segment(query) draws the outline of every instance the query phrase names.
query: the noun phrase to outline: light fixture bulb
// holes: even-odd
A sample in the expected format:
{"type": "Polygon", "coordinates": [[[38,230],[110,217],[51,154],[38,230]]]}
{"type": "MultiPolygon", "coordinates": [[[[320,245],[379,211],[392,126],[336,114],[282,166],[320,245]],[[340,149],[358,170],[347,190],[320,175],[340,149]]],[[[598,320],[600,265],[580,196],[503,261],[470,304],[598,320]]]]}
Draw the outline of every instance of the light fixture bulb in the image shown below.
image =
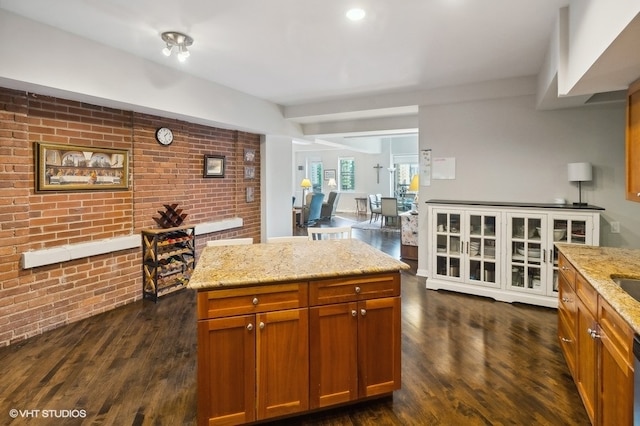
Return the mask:
{"type": "Polygon", "coordinates": [[[179,62],[183,62],[190,56],[190,52],[187,49],[182,46],[181,45],[178,55],[177,54],[179,62]]]}
{"type": "Polygon", "coordinates": [[[366,13],[363,9],[359,8],[353,8],[349,10],[346,13],[347,18],[353,21],[357,21],[361,20],[365,17],[366,13]]]}
{"type": "Polygon", "coordinates": [[[162,49],[162,53],[167,57],[171,55],[172,49],[172,45],[171,47],[168,43],[167,46],[166,46],[162,49]]]}

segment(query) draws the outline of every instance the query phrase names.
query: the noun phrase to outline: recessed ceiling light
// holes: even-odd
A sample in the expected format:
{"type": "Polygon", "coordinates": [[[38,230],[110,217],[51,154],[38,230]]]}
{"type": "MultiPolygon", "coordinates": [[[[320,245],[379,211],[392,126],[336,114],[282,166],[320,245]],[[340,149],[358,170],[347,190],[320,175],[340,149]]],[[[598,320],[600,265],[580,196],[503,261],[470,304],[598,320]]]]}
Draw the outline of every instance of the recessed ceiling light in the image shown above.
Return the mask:
{"type": "Polygon", "coordinates": [[[353,21],[358,21],[364,18],[366,14],[366,13],[363,9],[359,8],[353,8],[349,10],[346,13],[347,18],[353,21]]]}

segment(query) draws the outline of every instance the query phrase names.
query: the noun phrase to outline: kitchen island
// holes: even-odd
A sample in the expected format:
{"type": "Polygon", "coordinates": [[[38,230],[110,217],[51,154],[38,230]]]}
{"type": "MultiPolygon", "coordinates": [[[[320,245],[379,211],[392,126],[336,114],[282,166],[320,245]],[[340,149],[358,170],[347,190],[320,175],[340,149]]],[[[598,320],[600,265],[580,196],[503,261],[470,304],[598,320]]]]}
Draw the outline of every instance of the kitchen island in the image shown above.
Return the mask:
{"type": "Polygon", "coordinates": [[[640,301],[635,300],[615,283],[612,277],[640,279],[640,250],[609,247],[584,246],[565,244],[556,244],[560,251],[597,292],[633,329],[636,333],[640,334],[640,301]]]}
{"type": "Polygon", "coordinates": [[[592,424],[597,425],[633,425],[634,417],[634,365],[634,334],[640,333],[640,302],[625,291],[615,281],[621,278],[640,279],[640,250],[632,249],[556,244],[560,252],[559,263],[558,341],[592,424]]]}
{"type": "Polygon", "coordinates": [[[197,291],[198,343],[198,423],[202,425],[242,424],[276,419],[343,404],[389,395],[401,387],[400,271],[409,266],[360,241],[354,239],[210,247],[204,248],[188,286],[197,291]]]}

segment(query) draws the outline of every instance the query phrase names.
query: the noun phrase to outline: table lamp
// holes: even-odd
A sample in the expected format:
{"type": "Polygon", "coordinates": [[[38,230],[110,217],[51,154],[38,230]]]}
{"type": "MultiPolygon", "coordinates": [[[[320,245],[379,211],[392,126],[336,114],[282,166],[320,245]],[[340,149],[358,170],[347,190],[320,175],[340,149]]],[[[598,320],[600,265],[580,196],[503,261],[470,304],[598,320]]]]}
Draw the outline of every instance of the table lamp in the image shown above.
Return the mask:
{"type": "Polygon", "coordinates": [[[571,182],[578,182],[579,190],[579,203],[573,203],[573,205],[580,206],[585,206],[588,204],[582,202],[581,197],[581,183],[584,181],[592,181],[592,164],[584,162],[586,163],[568,163],[568,180],[571,182]]]}
{"type": "Polygon", "coordinates": [[[307,190],[312,187],[311,181],[307,178],[304,178],[301,183],[300,185],[303,189],[302,190],[302,204],[303,208],[305,204],[305,200],[306,190],[307,190]]]}
{"type": "Polygon", "coordinates": [[[335,178],[330,178],[327,185],[328,185],[329,188],[333,189],[337,187],[337,184],[335,178]]]}

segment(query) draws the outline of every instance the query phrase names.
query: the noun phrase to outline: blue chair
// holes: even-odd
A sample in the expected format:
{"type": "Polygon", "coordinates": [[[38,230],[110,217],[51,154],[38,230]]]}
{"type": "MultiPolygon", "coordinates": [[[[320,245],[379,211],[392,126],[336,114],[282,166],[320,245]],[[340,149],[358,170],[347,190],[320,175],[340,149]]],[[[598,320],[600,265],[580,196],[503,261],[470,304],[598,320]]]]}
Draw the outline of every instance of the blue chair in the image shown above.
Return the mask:
{"type": "Polygon", "coordinates": [[[305,226],[309,226],[314,225],[316,221],[320,220],[321,215],[321,211],[324,198],[324,193],[313,193],[311,197],[309,204],[304,206],[304,222],[305,226]]]}

